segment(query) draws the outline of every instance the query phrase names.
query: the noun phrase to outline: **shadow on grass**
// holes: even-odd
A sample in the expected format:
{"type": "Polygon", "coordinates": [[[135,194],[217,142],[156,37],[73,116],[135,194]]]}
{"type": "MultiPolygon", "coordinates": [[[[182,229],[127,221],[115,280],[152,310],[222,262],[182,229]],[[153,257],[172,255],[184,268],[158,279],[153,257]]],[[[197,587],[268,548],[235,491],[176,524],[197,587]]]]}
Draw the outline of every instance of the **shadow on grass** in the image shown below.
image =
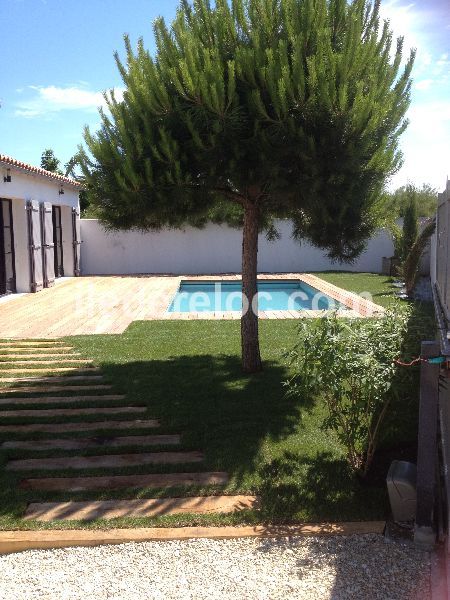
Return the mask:
{"type": "MultiPolygon", "coordinates": [[[[399,367],[392,383],[393,398],[391,402],[381,437],[380,444],[383,448],[396,447],[405,444],[410,445],[416,443],[418,423],[420,373],[420,365],[414,365],[409,367],[399,367]]],[[[421,347],[421,341],[435,338],[436,326],[433,304],[426,302],[419,303],[406,300],[401,303],[409,304],[411,311],[407,326],[407,330],[400,359],[404,362],[409,362],[420,355],[421,347]]]]}
{"type": "Polygon", "coordinates": [[[302,457],[287,451],[263,467],[260,474],[263,482],[261,489],[262,511],[265,519],[279,522],[287,515],[296,521],[309,520],[360,520],[383,517],[387,509],[386,498],[384,488],[364,483],[354,476],[344,458],[339,458],[326,451],[310,457],[302,457]]]}
{"type": "MultiPolygon", "coordinates": [[[[326,437],[320,441],[313,440],[309,449],[297,441],[303,433],[302,414],[315,412],[310,398],[303,401],[286,396],[283,383],[287,378],[287,371],[281,364],[266,362],[264,373],[249,377],[242,374],[240,360],[236,357],[202,355],[198,356],[182,356],[161,361],[147,361],[122,364],[103,364],[104,370],[118,388],[127,393],[127,398],[148,404],[149,417],[160,418],[164,432],[183,432],[183,445],[189,448],[202,450],[205,454],[205,465],[197,466],[195,470],[209,469],[228,472],[232,482],[227,492],[258,493],[261,497],[261,516],[265,522],[289,522],[319,520],[345,520],[379,518],[385,511],[385,486],[370,491],[352,475],[344,458],[339,458],[327,451],[326,437]]],[[[320,428],[321,417],[318,413],[314,428],[320,428]]]]}
{"type": "Polygon", "coordinates": [[[136,362],[103,364],[102,368],[117,390],[127,394],[127,400],[147,405],[149,417],[160,419],[163,432],[182,433],[184,447],[204,450],[209,468],[230,470],[237,483],[242,483],[242,475],[255,470],[255,460],[259,452],[261,443],[267,436],[276,441],[286,437],[296,431],[301,420],[301,407],[298,400],[286,397],[283,381],[287,379],[287,372],[282,365],[266,361],[264,372],[254,376],[247,376],[242,373],[239,357],[227,356],[196,355],[172,357],[165,360],[153,360],[136,362]]]}

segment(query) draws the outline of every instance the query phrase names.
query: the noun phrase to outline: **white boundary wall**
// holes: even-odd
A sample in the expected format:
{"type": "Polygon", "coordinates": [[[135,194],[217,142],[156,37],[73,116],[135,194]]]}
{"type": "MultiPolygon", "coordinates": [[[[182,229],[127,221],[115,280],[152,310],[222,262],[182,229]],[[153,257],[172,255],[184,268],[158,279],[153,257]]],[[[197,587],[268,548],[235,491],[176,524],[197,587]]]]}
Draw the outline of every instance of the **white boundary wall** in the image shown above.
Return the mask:
{"type": "MultiPolygon", "coordinates": [[[[81,269],[83,275],[108,274],[207,274],[241,272],[241,254],[242,232],[222,225],[209,224],[203,229],[187,227],[182,230],[163,230],[159,232],[140,233],[135,231],[121,232],[106,232],[96,219],[81,219],[81,269]]],[[[390,257],[393,253],[393,245],[389,234],[383,230],[378,231],[368,243],[366,250],[354,264],[332,263],[323,252],[307,243],[298,244],[291,236],[292,228],[289,221],[280,221],[276,224],[282,238],[273,242],[268,242],[264,235],[260,236],[258,263],[258,272],[300,272],[334,270],[348,270],[358,272],[381,272],[382,256],[390,257]]]]}

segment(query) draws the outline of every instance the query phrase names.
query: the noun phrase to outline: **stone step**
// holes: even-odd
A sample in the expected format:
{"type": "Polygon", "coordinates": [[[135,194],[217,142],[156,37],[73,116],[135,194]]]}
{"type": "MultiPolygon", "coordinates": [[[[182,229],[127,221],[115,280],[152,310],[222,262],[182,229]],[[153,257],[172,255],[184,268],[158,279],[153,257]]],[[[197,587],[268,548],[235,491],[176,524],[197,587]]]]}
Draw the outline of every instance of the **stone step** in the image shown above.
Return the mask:
{"type": "Polygon", "coordinates": [[[11,388],[0,388],[0,394],[11,393],[41,393],[68,392],[66,391],[75,392],[82,392],[96,390],[108,390],[112,389],[112,385],[104,384],[97,385],[88,385],[66,386],[27,386],[11,388]]]}
{"type": "MultiPolygon", "coordinates": [[[[55,358],[59,358],[61,361],[48,361],[49,363],[58,362],[75,362],[66,360],[64,359],[69,358],[79,357],[81,353],[75,352],[66,353],[48,353],[18,354],[0,354],[0,361],[1,363],[5,362],[10,359],[29,359],[55,358]]],[[[40,360],[35,362],[42,363],[46,361],[44,361],[40,360]]],[[[22,364],[26,364],[30,361],[28,360],[22,364]]],[[[11,362],[17,363],[17,360],[11,362]]],[[[85,361],[88,362],[93,362],[91,361],[85,361]]]]}
{"type": "Polygon", "coordinates": [[[195,463],[203,461],[204,457],[202,453],[197,451],[193,451],[185,452],[181,451],[173,452],[162,452],[120,454],[116,455],[76,456],[66,457],[46,458],[24,459],[12,460],[7,463],[5,469],[9,471],[40,470],[80,469],[113,468],[133,467],[153,464],[157,465],[176,464],[195,463]]]}
{"type": "Polygon", "coordinates": [[[103,380],[103,375],[76,375],[72,376],[68,375],[59,377],[58,376],[40,377],[0,377],[0,383],[60,383],[67,382],[67,383],[79,381],[87,381],[88,383],[94,381],[99,381],[103,380]]]}
{"type": "Polygon", "coordinates": [[[34,433],[38,432],[53,433],[57,433],[93,431],[98,431],[105,430],[112,431],[154,428],[159,427],[160,422],[151,418],[146,420],[118,421],[75,422],[63,423],[37,423],[21,425],[0,425],[0,432],[5,432],[9,434],[14,433],[34,433]]]}
{"type": "Polygon", "coordinates": [[[23,441],[7,441],[0,445],[4,449],[11,449],[41,451],[56,449],[71,450],[96,449],[105,448],[115,448],[129,446],[176,445],[180,443],[180,435],[174,434],[172,435],[154,435],[111,437],[78,438],[72,439],[55,439],[23,441]]]}
{"type": "Polygon", "coordinates": [[[88,415],[107,414],[112,415],[117,414],[142,413],[146,412],[147,408],[143,406],[127,406],[123,407],[113,407],[91,408],[61,408],[41,409],[1,410],[0,413],[0,417],[5,418],[39,417],[40,418],[48,417],[71,416],[79,416],[88,415]]]}
{"type": "Polygon", "coordinates": [[[73,364],[82,364],[91,365],[93,360],[85,359],[77,359],[69,358],[67,359],[61,354],[59,360],[9,360],[3,360],[0,356],[0,366],[7,365],[28,365],[32,364],[41,365],[57,365],[62,363],[73,364]]]}
{"type": "MultiPolygon", "coordinates": [[[[41,373],[50,375],[51,373],[72,372],[100,372],[100,368],[96,367],[88,367],[84,368],[72,366],[73,367],[37,368],[25,368],[22,366],[18,366],[18,368],[8,368],[4,369],[2,366],[0,373],[41,373]]],[[[1,378],[0,381],[1,384],[1,378]]]]}
{"type": "Polygon", "coordinates": [[[181,473],[128,475],[91,477],[81,477],[35,478],[22,480],[19,487],[26,490],[47,491],[66,491],[70,492],[89,491],[102,491],[131,488],[167,488],[177,486],[187,486],[226,485],[228,481],[228,474],[224,472],[204,472],[200,473],[181,473]]]}
{"type": "Polygon", "coordinates": [[[187,514],[221,514],[236,512],[242,510],[256,508],[258,504],[257,496],[211,496],[176,498],[163,498],[74,502],[62,502],[32,503],[28,506],[24,518],[28,520],[36,520],[46,522],[56,520],[81,520],[108,519],[124,517],[153,517],[166,515],[187,514]]]}
{"type": "Polygon", "coordinates": [[[72,351],[75,349],[71,346],[59,346],[53,347],[51,346],[47,347],[27,346],[23,347],[17,346],[0,346],[0,351],[6,353],[7,356],[11,356],[7,353],[12,352],[24,352],[29,353],[40,352],[44,352],[46,356],[57,356],[57,354],[52,354],[55,350],[62,351],[72,351]]]}
{"type": "Polygon", "coordinates": [[[99,401],[108,400],[106,401],[121,400],[125,399],[126,395],[114,395],[73,396],[58,396],[36,397],[22,397],[0,398],[0,406],[12,404],[17,405],[40,404],[45,405],[55,403],[66,404],[82,402],[99,401]]]}

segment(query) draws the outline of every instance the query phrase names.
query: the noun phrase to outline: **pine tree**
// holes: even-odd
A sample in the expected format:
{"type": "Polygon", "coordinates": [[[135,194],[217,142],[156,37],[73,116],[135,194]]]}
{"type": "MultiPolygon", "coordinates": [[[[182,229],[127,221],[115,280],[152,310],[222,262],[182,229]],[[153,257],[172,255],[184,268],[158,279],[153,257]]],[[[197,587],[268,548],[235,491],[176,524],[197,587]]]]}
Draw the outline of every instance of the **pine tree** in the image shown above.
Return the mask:
{"type": "MultiPolygon", "coordinates": [[[[182,1],[170,28],[160,18],[154,24],[157,52],[151,56],[140,39],[136,51],[125,36],[126,61],[115,58],[125,86],[124,100],[118,100],[112,92],[106,95],[108,111],[101,111],[102,124],[98,133],[84,132],[88,151],[82,153],[82,167],[100,218],[109,228],[153,230],[167,226],[180,227],[187,223],[200,224],[218,215],[227,222],[243,224],[242,288],[251,306],[257,290],[258,232],[265,228],[274,235],[273,218],[288,217],[294,222],[294,235],[327,250],[331,258],[350,261],[357,257],[375,226],[372,210],[387,177],[393,174],[402,162],[397,140],[407,125],[404,116],[409,104],[413,51],[402,68],[403,39],[397,39],[395,50],[389,24],[379,19],[379,1],[351,0],[216,0],[213,8],[208,0],[182,1]]],[[[249,373],[261,369],[257,314],[250,309],[241,319],[243,369],[249,373]]]]}
{"type": "Polygon", "coordinates": [[[57,159],[52,149],[45,149],[42,154],[40,163],[42,168],[48,171],[56,173],[62,175],[62,171],[59,167],[60,163],[60,159],[57,159]]]}

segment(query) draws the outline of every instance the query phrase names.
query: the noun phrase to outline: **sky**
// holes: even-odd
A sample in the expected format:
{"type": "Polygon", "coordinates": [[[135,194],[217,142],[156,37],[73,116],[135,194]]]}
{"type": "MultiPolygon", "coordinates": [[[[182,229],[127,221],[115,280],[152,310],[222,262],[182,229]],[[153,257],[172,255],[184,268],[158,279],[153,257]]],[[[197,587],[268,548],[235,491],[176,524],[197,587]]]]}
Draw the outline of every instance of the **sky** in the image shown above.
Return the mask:
{"type": "MultiPolygon", "coordinates": [[[[39,165],[41,153],[46,148],[52,148],[62,163],[67,162],[82,141],[83,126],[88,125],[94,131],[99,123],[98,108],[103,102],[102,91],[113,88],[120,92],[122,84],[113,55],[116,50],[123,56],[123,34],[128,32],[134,45],[143,36],[146,47],[154,51],[152,21],[161,14],[169,23],[175,13],[178,0],[1,0],[2,30],[0,38],[0,50],[2,75],[0,79],[0,152],[29,163],[39,165]]],[[[419,185],[426,182],[442,192],[450,172],[450,0],[383,0],[382,15],[390,20],[394,34],[405,36],[405,49],[417,47],[417,57],[413,75],[412,104],[407,114],[411,124],[400,141],[405,163],[388,184],[393,189],[410,182],[419,185]]]]}

